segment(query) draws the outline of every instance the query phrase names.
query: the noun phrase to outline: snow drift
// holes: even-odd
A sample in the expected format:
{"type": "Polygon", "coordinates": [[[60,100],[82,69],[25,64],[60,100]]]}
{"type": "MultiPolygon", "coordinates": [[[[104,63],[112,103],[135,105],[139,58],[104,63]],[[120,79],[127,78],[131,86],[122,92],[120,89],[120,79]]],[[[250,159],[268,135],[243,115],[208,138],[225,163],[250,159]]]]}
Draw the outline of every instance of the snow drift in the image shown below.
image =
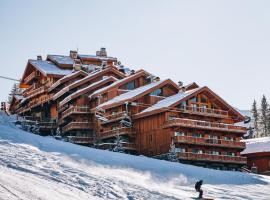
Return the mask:
{"type": "Polygon", "coordinates": [[[19,129],[12,123],[12,118],[0,113],[0,199],[39,199],[46,200],[63,199],[67,200],[72,199],[151,199],[191,199],[198,195],[194,190],[194,184],[199,179],[203,179],[205,184],[202,186],[205,192],[205,196],[217,199],[268,199],[270,195],[270,177],[234,172],[220,171],[153,159],[142,156],[136,156],[94,149],[60,141],[54,139],[49,137],[43,137],[26,132],[19,129]]]}

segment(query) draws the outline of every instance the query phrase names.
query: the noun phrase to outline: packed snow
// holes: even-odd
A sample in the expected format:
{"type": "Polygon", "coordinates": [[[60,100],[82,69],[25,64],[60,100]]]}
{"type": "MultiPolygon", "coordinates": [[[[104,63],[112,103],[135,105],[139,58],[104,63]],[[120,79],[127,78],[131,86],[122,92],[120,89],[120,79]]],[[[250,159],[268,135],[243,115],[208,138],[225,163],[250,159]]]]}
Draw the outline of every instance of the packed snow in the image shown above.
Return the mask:
{"type": "Polygon", "coordinates": [[[15,119],[6,116],[0,112],[0,200],[37,200],[92,200],[99,199],[140,200],[144,199],[151,200],[161,200],[192,199],[198,195],[194,190],[194,185],[197,180],[203,179],[204,183],[202,187],[204,191],[205,197],[210,197],[216,199],[255,200],[253,199],[268,200],[270,195],[270,177],[252,174],[237,172],[220,171],[153,159],[142,156],[135,156],[102,150],[94,149],[56,140],[51,137],[44,137],[32,134],[21,130],[12,123],[15,119]]]}
{"type": "Polygon", "coordinates": [[[264,137],[260,138],[255,138],[243,140],[246,144],[246,149],[240,154],[246,154],[262,152],[270,152],[270,137],[264,137]]]}

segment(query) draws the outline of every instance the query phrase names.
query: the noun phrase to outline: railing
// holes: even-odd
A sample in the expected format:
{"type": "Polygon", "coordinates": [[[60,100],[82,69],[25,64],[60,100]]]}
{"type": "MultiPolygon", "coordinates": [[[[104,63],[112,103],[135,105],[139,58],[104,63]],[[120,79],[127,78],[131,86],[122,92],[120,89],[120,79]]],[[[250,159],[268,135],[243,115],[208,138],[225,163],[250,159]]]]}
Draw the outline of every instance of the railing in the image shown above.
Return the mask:
{"type": "Polygon", "coordinates": [[[63,112],[62,113],[62,119],[63,119],[70,115],[75,113],[80,114],[86,114],[90,113],[89,107],[87,106],[72,106],[63,112]]]}
{"type": "Polygon", "coordinates": [[[246,157],[236,156],[221,155],[203,154],[199,154],[188,152],[184,153],[177,153],[178,158],[183,159],[197,161],[202,161],[219,162],[232,163],[245,164],[247,163],[247,159],[246,157]]]}
{"type": "Polygon", "coordinates": [[[109,120],[107,121],[102,123],[107,123],[113,121],[125,118],[126,116],[130,116],[130,112],[122,111],[123,112],[119,112],[113,113],[109,115],[107,115],[103,116],[107,119],[109,120]]]}
{"type": "Polygon", "coordinates": [[[24,82],[27,83],[29,82],[36,77],[36,71],[34,71],[24,79],[24,82]]]}
{"type": "Polygon", "coordinates": [[[212,122],[203,121],[188,119],[176,118],[175,118],[167,120],[164,124],[164,128],[172,127],[177,126],[189,127],[194,128],[199,128],[206,129],[223,131],[232,132],[237,132],[246,133],[247,131],[245,127],[238,126],[227,124],[212,122]]]}
{"type": "Polygon", "coordinates": [[[26,93],[26,98],[31,98],[46,91],[46,87],[44,86],[42,86],[36,89],[32,90],[31,90],[26,93]]]}
{"type": "Polygon", "coordinates": [[[63,127],[63,133],[73,130],[84,130],[93,129],[93,123],[89,122],[70,122],[70,123],[63,127]]]}
{"type": "Polygon", "coordinates": [[[94,140],[94,139],[93,137],[79,136],[67,136],[68,142],[74,143],[77,144],[92,144],[94,140]]]}
{"type": "Polygon", "coordinates": [[[224,117],[224,118],[228,117],[228,111],[221,110],[217,109],[213,109],[201,107],[184,106],[179,109],[183,112],[192,113],[193,113],[205,115],[212,116],[220,117],[224,117]]]}
{"type": "MultiPolygon", "coordinates": [[[[132,150],[137,150],[136,148],[136,144],[128,142],[120,142],[122,146],[123,149],[132,150]]],[[[98,145],[100,146],[104,149],[108,149],[115,146],[117,144],[113,143],[102,143],[98,145]]]]}
{"type": "Polygon", "coordinates": [[[182,136],[175,136],[174,139],[175,142],[178,143],[196,144],[200,145],[213,146],[219,146],[233,148],[239,148],[244,149],[246,145],[245,144],[244,142],[236,141],[225,140],[221,139],[207,138],[200,137],[182,136]]]}
{"type": "Polygon", "coordinates": [[[121,127],[123,128],[113,129],[115,130],[110,130],[102,132],[99,133],[99,137],[102,139],[112,137],[119,135],[121,135],[132,134],[132,130],[131,128],[121,127]]]}
{"type": "Polygon", "coordinates": [[[48,122],[39,122],[39,128],[42,129],[47,129],[56,128],[56,124],[52,121],[48,122]]]}

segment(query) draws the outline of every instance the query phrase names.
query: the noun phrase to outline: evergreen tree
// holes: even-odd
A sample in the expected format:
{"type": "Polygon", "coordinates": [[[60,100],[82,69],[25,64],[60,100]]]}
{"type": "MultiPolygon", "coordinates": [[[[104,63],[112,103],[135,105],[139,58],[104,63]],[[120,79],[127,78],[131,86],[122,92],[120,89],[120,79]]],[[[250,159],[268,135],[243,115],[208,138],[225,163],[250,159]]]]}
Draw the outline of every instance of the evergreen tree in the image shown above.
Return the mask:
{"type": "Polygon", "coordinates": [[[171,143],[169,152],[168,156],[168,160],[172,162],[177,162],[178,161],[177,156],[176,150],[173,139],[172,142],[173,143],[171,143]]]}
{"type": "Polygon", "coordinates": [[[118,135],[120,134],[118,134],[115,141],[115,147],[113,149],[114,152],[117,152],[124,153],[124,150],[122,144],[122,140],[121,136],[118,135]]]}
{"type": "Polygon", "coordinates": [[[259,137],[259,115],[257,107],[257,103],[255,99],[252,105],[251,111],[253,120],[254,120],[254,127],[255,137],[259,137]]]}
{"type": "Polygon", "coordinates": [[[19,84],[14,83],[14,85],[13,85],[10,93],[8,98],[8,102],[11,103],[13,96],[16,95],[21,94],[21,90],[18,85],[19,84]]]}
{"type": "Polygon", "coordinates": [[[268,109],[269,106],[267,102],[267,100],[264,94],[261,101],[261,112],[260,121],[262,128],[262,136],[267,136],[268,134],[268,111],[269,107],[268,109]]]}

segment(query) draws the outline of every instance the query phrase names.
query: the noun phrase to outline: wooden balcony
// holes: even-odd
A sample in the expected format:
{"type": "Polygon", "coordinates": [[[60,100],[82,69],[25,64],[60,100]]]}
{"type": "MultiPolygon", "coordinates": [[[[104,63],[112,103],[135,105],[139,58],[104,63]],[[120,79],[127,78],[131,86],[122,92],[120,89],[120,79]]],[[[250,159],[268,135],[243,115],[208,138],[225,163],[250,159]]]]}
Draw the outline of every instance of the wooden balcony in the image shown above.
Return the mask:
{"type": "Polygon", "coordinates": [[[61,118],[63,119],[73,114],[90,114],[90,110],[88,106],[72,106],[66,110],[62,112],[62,116],[61,118]]]}
{"type": "Polygon", "coordinates": [[[199,137],[183,136],[176,136],[175,135],[174,140],[175,143],[188,144],[200,145],[209,146],[223,147],[232,148],[245,149],[246,146],[244,142],[227,140],[217,139],[199,137]]]}
{"type": "Polygon", "coordinates": [[[219,155],[205,154],[199,154],[188,152],[184,153],[177,153],[178,158],[185,160],[196,161],[201,161],[214,162],[231,163],[241,164],[245,164],[247,163],[247,159],[246,157],[236,156],[219,155]]]}
{"type": "Polygon", "coordinates": [[[117,136],[118,135],[132,135],[133,133],[131,128],[123,127],[122,128],[118,128],[113,130],[104,131],[99,133],[100,140],[101,139],[103,139],[117,136]]]}
{"type": "Polygon", "coordinates": [[[32,80],[37,77],[37,75],[36,71],[34,71],[24,79],[24,83],[28,83],[32,80]]]}
{"type": "Polygon", "coordinates": [[[56,124],[52,121],[48,122],[39,122],[39,128],[42,130],[50,130],[56,128],[56,124]]]}
{"type": "Polygon", "coordinates": [[[93,129],[93,123],[89,122],[71,122],[69,123],[65,126],[63,127],[62,132],[64,133],[69,131],[78,130],[86,130],[93,129]]]}
{"type": "Polygon", "coordinates": [[[227,118],[228,116],[228,111],[221,110],[217,109],[213,109],[200,107],[185,106],[181,108],[180,107],[180,111],[185,112],[183,113],[195,114],[207,116],[217,117],[222,118],[227,118]]]}
{"type": "Polygon", "coordinates": [[[31,90],[26,93],[26,98],[28,98],[28,99],[33,97],[39,94],[46,92],[46,88],[48,87],[42,86],[36,89],[31,90]]]}
{"type": "Polygon", "coordinates": [[[94,140],[94,139],[93,137],[81,136],[67,136],[67,141],[72,143],[79,144],[93,144],[94,140]]]}
{"type": "Polygon", "coordinates": [[[174,118],[167,120],[164,124],[164,128],[174,127],[181,126],[179,127],[184,127],[200,129],[205,129],[212,130],[229,132],[242,133],[246,133],[247,131],[245,127],[238,126],[227,124],[212,122],[196,120],[181,118],[174,118]]]}
{"type": "Polygon", "coordinates": [[[107,119],[109,120],[107,121],[102,122],[102,124],[105,124],[117,121],[123,119],[128,116],[130,116],[130,112],[123,111],[121,112],[113,113],[109,115],[107,115],[103,116],[107,119]]]}
{"type": "MultiPolygon", "coordinates": [[[[136,144],[128,142],[121,142],[122,148],[126,150],[128,150],[137,151],[136,144]]],[[[116,144],[114,143],[102,143],[98,145],[103,149],[109,149],[114,148],[116,144]]]]}

